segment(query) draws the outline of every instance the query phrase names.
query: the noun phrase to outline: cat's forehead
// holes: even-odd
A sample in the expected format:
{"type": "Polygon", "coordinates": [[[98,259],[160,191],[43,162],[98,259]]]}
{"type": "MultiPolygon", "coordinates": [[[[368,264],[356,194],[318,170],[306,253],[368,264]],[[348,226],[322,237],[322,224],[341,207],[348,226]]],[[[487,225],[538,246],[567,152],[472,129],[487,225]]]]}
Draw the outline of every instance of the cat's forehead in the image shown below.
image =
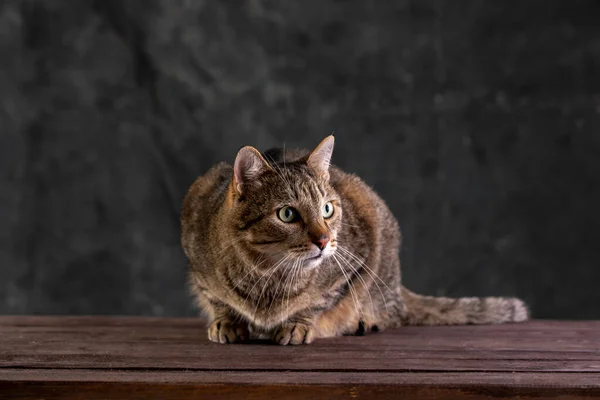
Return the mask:
{"type": "Polygon", "coordinates": [[[327,196],[330,189],[328,184],[313,173],[306,167],[306,166],[291,164],[293,165],[279,166],[276,167],[274,173],[271,174],[271,178],[267,184],[271,184],[271,190],[277,193],[277,197],[290,198],[293,200],[301,202],[304,200],[316,200],[321,199],[327,196]]]}

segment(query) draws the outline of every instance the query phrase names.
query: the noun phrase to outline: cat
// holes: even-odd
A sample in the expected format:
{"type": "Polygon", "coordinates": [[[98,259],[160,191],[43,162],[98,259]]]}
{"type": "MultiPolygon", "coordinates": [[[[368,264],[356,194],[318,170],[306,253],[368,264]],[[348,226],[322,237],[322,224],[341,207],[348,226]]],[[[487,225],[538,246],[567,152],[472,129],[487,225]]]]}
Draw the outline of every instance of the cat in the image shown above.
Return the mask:
{"type": "Polygon", "coordinates": [[[418,295],[402,286],[399,255],[401,236],[398,223],[383,200],[361,179],[330,164],[335,141],[332,134],[323,140],[312,152],[297,150],[271,150],[262,154],[250,145],[239,149],[233,167],[224,163],[216,165],[192,184],[183,202],[182,215],[182,246],[190,264],[189,282],[198,304],[209,320],[208,337],[213,342],[231,343],[257,338],[268,338],[281,345],[311,343],[314,339],[342,335],[358,335],[404,325],[488,324],[528,320],[528,308],[521,299],[496,297],[454,299],[418,295]]]}

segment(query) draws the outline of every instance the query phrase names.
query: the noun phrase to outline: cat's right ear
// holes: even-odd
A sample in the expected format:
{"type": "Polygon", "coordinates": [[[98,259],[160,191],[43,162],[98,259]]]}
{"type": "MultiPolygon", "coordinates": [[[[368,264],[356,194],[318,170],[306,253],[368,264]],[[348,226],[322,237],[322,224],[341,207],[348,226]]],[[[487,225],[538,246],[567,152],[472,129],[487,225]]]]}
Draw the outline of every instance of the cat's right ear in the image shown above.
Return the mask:
{"type": "Polygon", "coordinates": [[[251,184],[257,184],[256,178],[267,170],[272,170],[272,168],[256,149],[250,146],[245,146],[239,150],[234,163],[234,184],[239,194],[242,194],[245,188],[251,184]]]}
{"type": "Polygon", "coordinates": [[[335,141],[333,135],[330,135],[323,140],[308,157],[307,164],[310,167],[316,172],[327,180],[329,180],[329,169],[335,141]]]}

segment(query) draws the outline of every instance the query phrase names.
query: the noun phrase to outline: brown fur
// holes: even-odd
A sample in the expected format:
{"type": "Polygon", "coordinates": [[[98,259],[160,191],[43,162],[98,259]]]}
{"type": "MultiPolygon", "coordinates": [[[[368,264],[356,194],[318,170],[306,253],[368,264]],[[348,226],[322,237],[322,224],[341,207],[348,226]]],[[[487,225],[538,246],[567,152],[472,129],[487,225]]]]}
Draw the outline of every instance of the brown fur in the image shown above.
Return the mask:
{"type": "Polygon", "coordinates": [[[210,322],[208,333],[210,340],[227,344],[252,337],[270,338],[281,344],[309,343],[315,338],[367,332],[410,324],[438,325],[496,323],[527,320],[528,312],[524,302],[514,298],[464,298],[456,299],[419,296],[401,286],[399,252],[401,240],[398,224],[383,200],[359,178],[329,165],[334,140],[330,135],[313,152],[272,150],[262,155],[250,146],[240,149],[234,167],[220,163],[195,181],[184,200],[182,215],[182,244],[190,263],[190,284],[198,303],[210,322]],[[278,213],[285,205],[296,209],[297,220],[284,223],[278,213]],[[333,217],[326,218],[324,208],[328,200],[334,205],[333,217]],[[328,240],[321,254],[318,250],[328,240]]]}

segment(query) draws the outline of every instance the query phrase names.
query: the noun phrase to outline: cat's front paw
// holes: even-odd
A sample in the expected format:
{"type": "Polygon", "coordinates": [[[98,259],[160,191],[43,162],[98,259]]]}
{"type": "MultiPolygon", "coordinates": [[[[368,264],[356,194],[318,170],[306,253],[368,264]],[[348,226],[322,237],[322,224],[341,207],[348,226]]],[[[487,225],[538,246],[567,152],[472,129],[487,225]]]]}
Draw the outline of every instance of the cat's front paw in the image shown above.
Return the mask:
{"type": "Polygon", "coordinates": [[[283,324],[275,333],[274,340],[277,344],[283,345],[287,345],[289,344],[294,345],[307,344],[312,342],[314,338],[314,327],[305,324],[297,323],[283,324]]]}
{"type": "Polygon", "coordinates": [[[249,332],[247,324],[239,322],[233,322],[226,318],[214,320],[208,329],[208,337],[211,341],[225,344],[226,343],[232,343],[247,340],[249,336],[249,332]]]}

